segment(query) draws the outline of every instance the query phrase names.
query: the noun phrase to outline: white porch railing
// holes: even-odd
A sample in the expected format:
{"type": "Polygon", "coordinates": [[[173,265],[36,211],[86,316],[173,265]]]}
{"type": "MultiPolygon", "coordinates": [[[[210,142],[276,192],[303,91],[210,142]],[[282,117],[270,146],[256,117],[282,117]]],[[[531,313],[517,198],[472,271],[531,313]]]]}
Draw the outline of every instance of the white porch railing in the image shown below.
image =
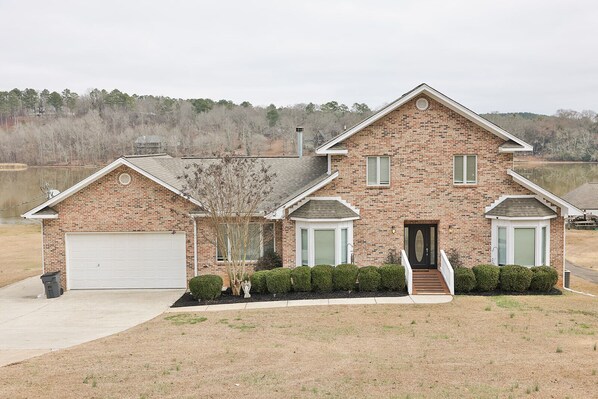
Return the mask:
{"type": "Polygon", "coordinates": [[[454,271],[446,254],[444,250],[440,251],[441,256],[441,260],[440,271],[449,290],[451,295],[454,295],[454,271]]]}
{"type": "Polygon", "coordinates": [[[401,263],[402,265],[405,269],[405,273],[407,289],[409,295],[411,295],[413,290],[413,271],[410,264],[407,256],[405,250],[401,250],[401,263]]]}

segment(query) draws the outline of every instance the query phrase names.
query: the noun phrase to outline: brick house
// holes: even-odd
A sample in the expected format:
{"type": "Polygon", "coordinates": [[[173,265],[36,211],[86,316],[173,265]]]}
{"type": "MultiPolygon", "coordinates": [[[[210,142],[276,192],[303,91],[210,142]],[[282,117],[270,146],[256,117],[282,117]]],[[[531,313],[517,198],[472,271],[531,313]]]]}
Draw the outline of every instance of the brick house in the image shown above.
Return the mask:
{"type": "MultiPolygon", "coordinates": [[[[465,266],[487,263],[497,264],[550,265],[557,269],[561,285],[564,265],[564,221],[567,216],[582,213],[579,209],[512,171],[514,153],[532,151],[531,146],[423,83],[355,126],[317,148],[315,156],[261,158],[276,171],[272,192],[260,209],[264,219],[257,225],[263,237],[252,251],[254,258],[271,248],[281,255],[284,266],[354,263],[360,266],[383,264],[391,254],[397,254],[409,270],[435,271],[439,279],[448,282],[449,263],[445,253],[457,253],[465,266]]],[[[188,279],[202,273],[225,273],[225,267],[213,241],[206,238],[211,234],[201,211],[201,200],[182,196],[182,183],[177,177],[188,163],[214,162],[213,160],[156,155],[121,157],[91,176],[22,216],[42,221],[44,272],[61,270],[63,289],[114,288],[184,288],[188,279]]]]}

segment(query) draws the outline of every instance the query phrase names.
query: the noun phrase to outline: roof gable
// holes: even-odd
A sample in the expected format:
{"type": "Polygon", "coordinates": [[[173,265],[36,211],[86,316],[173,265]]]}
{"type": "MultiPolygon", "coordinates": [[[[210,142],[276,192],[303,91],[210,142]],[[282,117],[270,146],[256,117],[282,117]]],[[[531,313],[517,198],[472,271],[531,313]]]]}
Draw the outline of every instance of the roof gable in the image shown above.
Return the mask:
{"type": "Polygon", "coordinates": [[[43,203],[22,215],[25,218],[32,219],[41,218],[37,213],[47,207],[50,207],[73,195],[97,180],[101,178],[117,168],[123,165],[128,167],[173,192],[186,198],[193,203],[199,206],[202,206],[200,202],[192,198],[188,198],[178,189],[149,173],[145,170],[135,165],[125,158],[121,157],[111,163],[85,179],[74,185],[43,203]]]}
{"type": "Polygon", "coordinates": [[[499,152],[532,151],[533,147],[529,144],[507,132],[503,129],[441,93],[426,84],[421,84],[401,97],[343,133],[337,136],[325,143],[316,150],[316,154],[321,155],[335,154],[335,155],[348,153],[346,149],[339,149],[338,144],[376,122],[416,97],[420,95],[424,94],[464,117],[484,129],[509,143],[508,145],[503,145],[499,147],[499,152]]]}

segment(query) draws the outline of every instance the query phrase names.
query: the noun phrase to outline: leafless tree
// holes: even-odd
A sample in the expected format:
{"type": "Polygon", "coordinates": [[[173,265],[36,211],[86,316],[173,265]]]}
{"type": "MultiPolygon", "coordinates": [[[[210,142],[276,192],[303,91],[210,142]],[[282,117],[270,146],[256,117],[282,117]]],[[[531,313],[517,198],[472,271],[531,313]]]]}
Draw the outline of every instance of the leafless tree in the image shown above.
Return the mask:
{"type": "Polygon", "coordinates": [[[242,281],[247,278],[247,265],[250,260],[256,260],[260,253],[252,253],[255,248],[259,248],[260,233],[262,229],[260,225],[266,222],[263,211],[259,208],[272,190],[272,181],[276,176],[264,162],[255,158],[242,158],[227,155],[201,163],[194,162],[186,166],[183,175],[179,177],[184,187],[182,191],[185,196],[198,200],[202,205],[202,211],[209,226],[209,234],[205,237],[216,246],[225,263],[233,295],[240,295],[242,281]]]}

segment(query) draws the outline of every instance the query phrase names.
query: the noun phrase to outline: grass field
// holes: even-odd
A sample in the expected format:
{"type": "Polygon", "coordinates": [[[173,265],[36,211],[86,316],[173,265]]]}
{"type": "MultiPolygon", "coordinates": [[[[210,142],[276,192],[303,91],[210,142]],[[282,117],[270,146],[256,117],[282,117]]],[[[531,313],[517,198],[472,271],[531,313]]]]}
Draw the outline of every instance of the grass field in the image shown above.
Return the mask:
{"type": "Polygon", "coordinates": [[[15,398],[49,397],[74,398],[221,398],[225,397],[270,398],[345,398],[349,397],[412,398],[548,398],[589,398],[596,394],[598,383],[598,299],[568,293],[563,296],[456,297],[452,303],[440,305],[394,305],[315,307],[191,314],[164,314],[149,322],[117,335],[6,367],[0,369],[0,397],[15,398]]]}
{"type": "Polygon", "coordinates": [[[31,225],[0,225],[0,287],[19,281],[25,278],[41,274],[41,241],[40,226],[36,224],[31,225]]]}
{"type": "Polygon", "coordinates": [[[598,270],[598,231],[590,230],[566,230],[566,256],[568,260],[576,265],[596,270],[598,270]]]}

